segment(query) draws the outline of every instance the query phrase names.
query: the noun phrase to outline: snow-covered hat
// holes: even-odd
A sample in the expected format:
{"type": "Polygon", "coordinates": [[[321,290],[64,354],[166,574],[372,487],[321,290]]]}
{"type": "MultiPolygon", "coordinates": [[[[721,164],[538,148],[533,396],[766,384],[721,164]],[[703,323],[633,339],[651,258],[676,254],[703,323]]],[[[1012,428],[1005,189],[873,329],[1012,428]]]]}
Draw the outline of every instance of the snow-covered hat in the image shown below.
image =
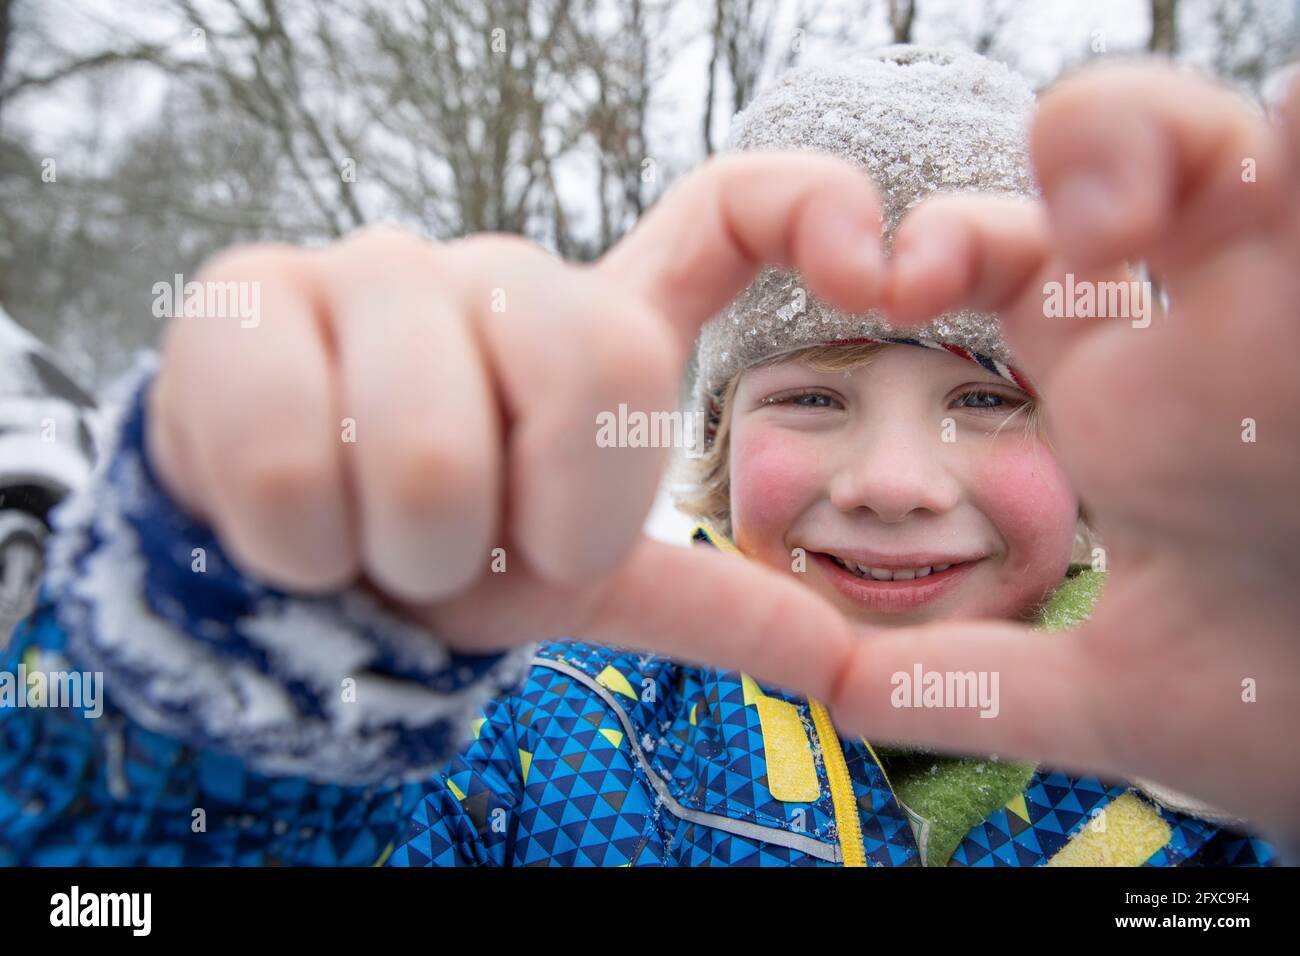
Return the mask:
{"type": "MultiPolygon", "coordinates": [[[[894,44],[850,63],[799,67],[787,71],[732,120],[728,150],[804,149],[848,159],[867,170],[880,192],[886,250],[904,213],[933,191],[978,191],[1020,196],[1036,196],[1028,164],[1026,135],[1035,97],[1024,80],[1003,65],[973,53],[894,44]]],[[[815,345],[861,341],[898,342],[946,349],[974,362],[1030,391],[1028,381],[1015,369],[995,315],[963,311],[946,314],[915,330],[898,331],[877,311],[855,316],[840,313],[807,293],[798,274],[769,266],[730,306],[701,330],[687,382],[689,408],[706,413],[708,441],[717,425],[722,391],[735,374],[767,358],[815,345]]]]}

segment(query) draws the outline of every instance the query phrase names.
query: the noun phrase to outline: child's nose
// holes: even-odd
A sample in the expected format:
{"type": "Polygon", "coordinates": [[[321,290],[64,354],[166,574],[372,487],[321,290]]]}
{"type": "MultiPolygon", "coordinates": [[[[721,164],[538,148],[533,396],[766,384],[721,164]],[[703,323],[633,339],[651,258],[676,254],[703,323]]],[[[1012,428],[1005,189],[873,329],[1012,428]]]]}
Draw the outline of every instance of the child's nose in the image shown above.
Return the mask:
{"type": "Polygon", "coordinates": [[[884,523],[899,523],[915,512],[945,513],[957,505],[961,495],[961,483],[955,471],[952,450],[943,446],[938,428],[932,438],[924,434],[923,428],[870,427],[855,441],[845,443],[833,473],[829,491],[832,503],[841,511],[850,512],[859,508],[868,508],[884,523]]]}

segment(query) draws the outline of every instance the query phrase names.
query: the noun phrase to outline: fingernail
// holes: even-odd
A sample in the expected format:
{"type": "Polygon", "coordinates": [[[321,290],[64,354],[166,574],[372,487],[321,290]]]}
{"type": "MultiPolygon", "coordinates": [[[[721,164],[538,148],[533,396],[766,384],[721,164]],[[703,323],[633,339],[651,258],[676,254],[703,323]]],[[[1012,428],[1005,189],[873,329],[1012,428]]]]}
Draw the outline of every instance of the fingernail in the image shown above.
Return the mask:
{"type": "Polygon", "coordinates": [[[1058,185],[1048,196],[1049,211],[1059,234],[1068,239],[1084,239],[1109,238],[1123,228],[1129,217],[1127,207],[1129,200],[1115,176],[1092,170],[1073,173],[1058,185]]]}
{"type": "Polygon", "coordinates": [[[901,250],[896,250],[893,259],[893,268],[895,284],[903,291],[909,291],[916,282],[922,279],[928,263],[932,257],[932,253],[923,245],[913,244],[901,250]]]}
{"type": "Polygon", "coordinates": [[[831,212],[827,230],[828,237],[837,244],[841,243],[850,250],[854,258],[864,263],[878,263],[881,257],[881,240],[879,223],[865,219],[861,214],[840,207],[831,212]]]}

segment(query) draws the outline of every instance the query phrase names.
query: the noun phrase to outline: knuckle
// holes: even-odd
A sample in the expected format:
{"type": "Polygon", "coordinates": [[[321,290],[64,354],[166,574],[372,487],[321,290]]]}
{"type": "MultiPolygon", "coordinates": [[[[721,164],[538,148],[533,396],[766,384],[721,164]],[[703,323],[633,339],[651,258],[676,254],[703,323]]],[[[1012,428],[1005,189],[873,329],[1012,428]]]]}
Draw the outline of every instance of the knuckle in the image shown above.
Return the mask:
{"type": "Polygon", "coordinates": [[[509,263],[516,265],[524,264],[536,268],[555,265],[563,262],[558,256],[520,235],[509,233],[495,233],[490,232],[471,235],[457,241],[452,247],[458,254],[473,257],[479,261],[509,263]]]}
{"type": "Polygon", "coordinates": [[[363,227],[350,233],[337,243],[334,248],[374,248],[386,250],[398,247],[407,247],[424,244],[424,240],[417,234],[396,225],[385,223],[380,223],[363,227]]]}
{"type": "Polygon", "coordinates": [[[742,153],[716,153],[705,160],[691,176],[702,181],[711,181],[723,180],[746,168],[749,163],[750,157],[742,153]]]}
{"type": "Polygon", "coordinates": [[[321,253],[331,264],[331,272],[348,278],[380,272],[388,273],[417,268],[425,272],[437,266],[441,260],[439,244],[421,235],[391,224],[375,224],[355,231],[321,253]]]}
{"type": "Polygon", "coordinates": [[[308,262],[308,254],[303,250],[288,244],[269,242],[256,242],[237,245],[221,250],[204,262],[198,273],[200,281],[208,281],[282,275],[291,276],[300,272],[308,262]]]}
{"type": "Polygon", "coordinates": [[[542,251],[535,244],[518,234],[495,232],[480,232],[466,237],[457,243],[458,248],[477,251],[481,250],[494,251],[521,251],[529,253],[542,251]]]}
{"type": "Polygon", "coordinates": [[[492,480],[489,469],[474,460],[474,456],[449,436],[433,433],[425,427],[397,430],[382,444],[380,477],[384,498],[401,513],[419,516],[463,512],[473,508],[475,502],[487,498],[486,491],[492,480]]]}
{"type": "Polygon", "coordinates": [[[338,476],[334,461],[327,451],[310,448],[300,444],[270,443],[262,440],[250,443],[241,453],[229,456],[223,478],[240,507],[251,509],[260,514],[276,514],[288,509],[299,510],[304,502],[321,501],[334,493],[338,476]]]}
{"type": "Polygon", "coordinates": [[[228,341],[240,331],[261,325],[264,312],[273,317],[285,311],[296,312],[307,300],[316,278],[312,257],[307,251],[287,244],[271,243],[255,243],[228,247],[205,260],[191,281],[177,278],[177,292],[174,299],[166,282],[155,286],[155,315],[168,317],[167,346],[173,349],[177,344],[189,347],[219,339],[228,341]]]}

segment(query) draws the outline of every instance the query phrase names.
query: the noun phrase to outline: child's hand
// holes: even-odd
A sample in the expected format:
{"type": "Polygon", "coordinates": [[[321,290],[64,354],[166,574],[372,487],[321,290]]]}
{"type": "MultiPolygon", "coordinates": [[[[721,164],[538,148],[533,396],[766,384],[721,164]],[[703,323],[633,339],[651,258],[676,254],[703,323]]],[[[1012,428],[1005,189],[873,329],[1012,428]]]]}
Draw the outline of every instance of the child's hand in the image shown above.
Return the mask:
{"type": "Polygon", "coordinates": [[[1300,375],[1300,88],[1293,89],[1285,124],[1271,127],[1226,90],[1165,68],[1128,66],[1087,72],[1045,96],[1033,125],[1032,154],[1047,206],[987,197],[931,197],[902,224],[886,292],[895,315],[913,320],[963,304],[999,311],[1014,352],[1043,391],[1053,444],[1100,532],[1111,572],[1091,622],[1076,632],[1048,637],[1001,624],[944,624],[880,636],[862,647],[831,705],[839,724],[875,735],[1049,760],[1058,765],[1154,779],[1285,834],[1300,835],[1300,586],[1300,375]],[[1073,272],[1076,280],[1128,279],[1120,262],[1145,258],[1169,291],[1170,315],[1141,318],[1045,318],[1045,284],[1073,272]],[[889,707],[889,675],[919,662],[929,671],[999,671],[1001,696],[999,719],[980,720],[967,710],[897,710],[889,707]]]}
{"type": "Polygon", "coordinates": [[[874,305],[882,282],[877,201],[868,179],[848,164],[804,154],[734,157],[709,164],[673,189],[622,244],[594,266],[569,266],[518,238],[486,235],[442,246],[390,228],[367,231],[319,252],[262,245],[227,252],[205,267],[202,283],[260,283],[261,316],[253,328],[220,319],[178,318],[172,325],[149,407],[149,454],[171,495],[213,527],[239,566],[285,588],[324,592],[363,580],[461,650],[492,650],[568,634],[747,667],[822,693],[806,647],[829,644],[844,658],[851,634],[837,612],[790,578],[716,553],[655,543],[640,536],[667,450],[597,447],[597,414],[619,409],[673,410],[683,366],[698,327],[743,288],[765,261],[797,266],[819,294],[849,309],[874,305]]]}

